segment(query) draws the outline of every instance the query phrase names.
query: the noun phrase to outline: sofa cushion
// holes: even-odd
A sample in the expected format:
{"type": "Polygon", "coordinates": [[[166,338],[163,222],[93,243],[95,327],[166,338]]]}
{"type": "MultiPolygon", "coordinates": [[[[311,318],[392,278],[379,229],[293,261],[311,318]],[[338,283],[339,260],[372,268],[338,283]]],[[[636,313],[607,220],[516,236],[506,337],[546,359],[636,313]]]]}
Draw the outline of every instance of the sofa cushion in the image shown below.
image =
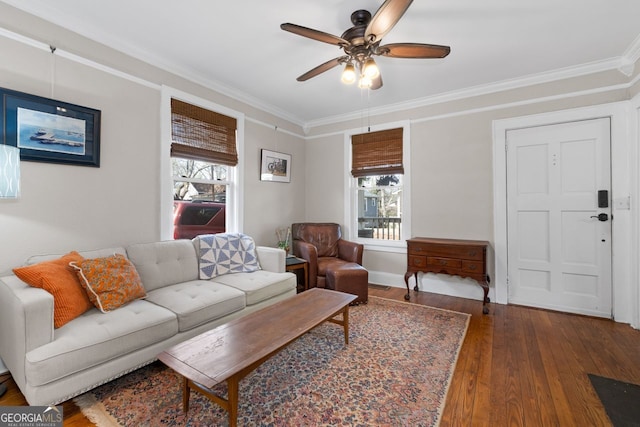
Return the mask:
{"type": "Polygon", "coordinates": [[[247,273],[229,274],[217,277],[211,281],[233,287],[245,293],[247,307],[256,304],[296,288],[297,284],[296,276],[292,273],[276,273],[263,270],[247,273]]]}
{"type": "Polygon", "coordinates": [[[106,313],[124,305],[131,301],[145,296],[145,290],[141,283],[140,277],[132,263],[124,255],[116,254],[109,257],[90,259],[70,263],[77,273],[82,285],[91,301],[101,312],[106,313]]]}
{"type": "Polygon", "coordinates": [[[249,236],[239,233],[222,233],[218,234],[201,235],[195,238],[197,241],[196,245],[199,249],[199,279],[210,279],[221,275],[233,273],[248,272],[259,270],[260,266],[258,262],[254,240],[249,236]]]}
{"type": "Polygon", "coordinates": [[[189,240],[173,240],[151,243],[137,244],[127,247],[127,255],[134,265],[147,292],[161,287],[198,279],[198,261],[194,244],[189,240]]]}
{"type": "Polygon", "coordinates": [[[55,340],[31,351],[26,354],[25,375],[30,386],[37,386],[45,384],[148,346],[166,339],[176,334],[178,330],[178,323],[175,314],[157,305],[141,300],[136,300],[127,305],[108,313],[102,313],[96,309],[92,309],[55,331],[55,340]]]}
{"type": "Polygon", "coordinates": [[[71,252],[59,258],[13,269],[14,273],[23,281],[33,287],[44,289],[54,297],[54,327],[59,328],[93,307],[78,278],[68,263],[81,261],[85,259],[77,252],[71,252]]]}
{"type": "Polygon", "coordinates": [[[209,322],[245,308],[245,294],[237,289],[208,281],[202,280],[196,280],[168,286],[150,291],[147,295],[146,300],[163,307],[175,313],[178,319],[179,332],[188,330],[205,323],[209,322]]]}

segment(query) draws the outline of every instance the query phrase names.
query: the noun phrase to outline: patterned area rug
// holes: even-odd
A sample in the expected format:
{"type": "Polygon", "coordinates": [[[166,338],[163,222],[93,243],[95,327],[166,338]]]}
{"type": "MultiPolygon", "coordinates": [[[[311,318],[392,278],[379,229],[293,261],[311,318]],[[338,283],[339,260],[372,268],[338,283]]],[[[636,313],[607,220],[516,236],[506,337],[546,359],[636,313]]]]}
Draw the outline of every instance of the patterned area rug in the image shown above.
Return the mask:
{"type": "MultiPolygon", "coordinates": [[[[368,304],[350,308],[350,344],[345,346],[342,328],[333,324],[325,323],[286,347],[240,382],[239,426],[381,426],[435,426],[439,423],[447,392],[469,321],[470,315],[412,304],[371,297],[368,304]]],[[[158,361],[74,399],[85,415],[99,426],[228,426],[227,412],[195,391],[191,393],[189,414],[182,412],[181,378],[158,361]]],[[[226,394],[226,385],[220,384],[215,389],[217,393],[226,394]]]]}

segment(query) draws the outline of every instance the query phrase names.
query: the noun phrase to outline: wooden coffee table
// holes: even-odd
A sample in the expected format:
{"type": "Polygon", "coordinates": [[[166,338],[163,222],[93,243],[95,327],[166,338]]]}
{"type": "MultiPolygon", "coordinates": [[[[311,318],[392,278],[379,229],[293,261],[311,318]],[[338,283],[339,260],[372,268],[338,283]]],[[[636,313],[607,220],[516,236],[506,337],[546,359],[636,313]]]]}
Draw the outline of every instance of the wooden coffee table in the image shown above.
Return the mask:
{"type": "Polygon", "coordinates": [[[229,412],[229,426],[237,426],[237,418],[239,381],[280,350],[307,332],[326,321],[343,326],[345,343],[349,344],[349,304],[356,299],[355,295],[317,288],[312,289],[240,318],[236,319],[170,348],[159,354],[158,359],[178,373],[183,376],[183,410],[188,413],[190,389],[197,390],[229,412]],[[214,394],[210,388],[223,381],[227,381],[228,391],[227,399],[214,394]],[[342,319],[334,318],[342,313],[342,319]]]}

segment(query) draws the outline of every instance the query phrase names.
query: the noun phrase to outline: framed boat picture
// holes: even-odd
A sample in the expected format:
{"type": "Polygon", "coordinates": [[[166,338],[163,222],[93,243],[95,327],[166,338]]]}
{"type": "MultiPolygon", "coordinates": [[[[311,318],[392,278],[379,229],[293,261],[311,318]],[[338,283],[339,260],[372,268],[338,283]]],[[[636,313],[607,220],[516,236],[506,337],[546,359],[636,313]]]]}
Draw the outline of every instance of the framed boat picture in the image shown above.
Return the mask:
{"type": "Polygon", "coordinates": [[[15,146],[20,149],[20,160],[100,167],[100,124],[101,114],[99,110],[2,88],[0,88],[0,143],[15,146]]]}

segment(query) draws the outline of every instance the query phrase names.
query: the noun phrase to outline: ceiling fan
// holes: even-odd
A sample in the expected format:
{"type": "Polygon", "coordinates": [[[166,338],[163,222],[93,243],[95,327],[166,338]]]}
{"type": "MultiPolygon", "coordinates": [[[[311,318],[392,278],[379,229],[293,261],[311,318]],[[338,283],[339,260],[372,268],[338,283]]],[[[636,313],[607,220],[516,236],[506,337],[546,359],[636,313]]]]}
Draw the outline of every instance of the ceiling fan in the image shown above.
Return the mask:
{"type": "Polygon", "coordinates": [[[340,37],[320,31],[289,23],[280,24],[281,29],[305,37],[330,44],[339,46],[344,51],[344,55],[330,60],[312,69],[298,77],[297,81],[305,81],[339,65],[346,64],[341,78],[344,83],[354,83],[358,78],[358,83],[361,88],[379,89],[382,85],[382,77],[373,57],[378,56],[397,58],[445,58],[450,52],[450,46],[415,43],[394,43],[380,46],[381,39],[393,28],[414,0],[386,0],[372,17],[371,13],[366,10],[358,10],[352,13],[351,20],[353,26],[344,32],[340,37]]]}

